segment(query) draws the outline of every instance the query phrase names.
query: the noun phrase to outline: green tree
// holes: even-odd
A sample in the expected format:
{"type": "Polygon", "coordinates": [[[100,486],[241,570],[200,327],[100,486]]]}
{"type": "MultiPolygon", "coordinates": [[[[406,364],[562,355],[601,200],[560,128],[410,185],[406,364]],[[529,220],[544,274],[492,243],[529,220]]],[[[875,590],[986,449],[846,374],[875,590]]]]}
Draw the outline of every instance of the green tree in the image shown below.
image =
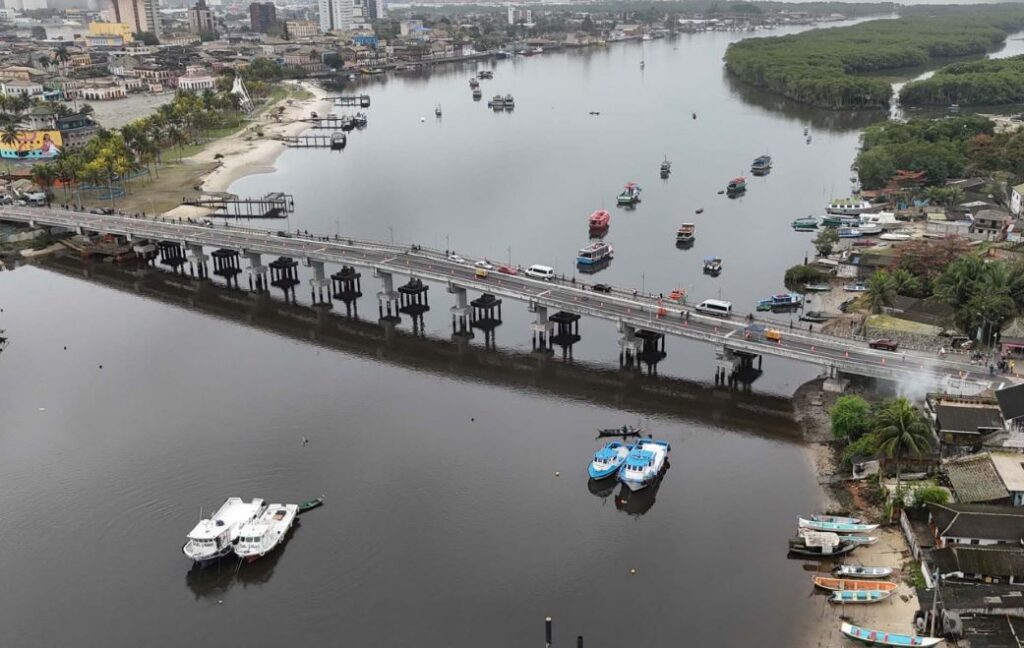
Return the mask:
{"type": "Polygon", "coordinates": [[[159,39],[154,33],[146,31],[147,32],[140,32],[134,35],[135,39],[139,41],[144,45],[149,46],[154,46],[159,45],[159,39]]]}
{"type": "Polygon", "coordinates": [[[826,257],[831,254],[835,246],[839,240],[838,233],[835,228],[827,227],[820,231],[813,241],[815,247],[819,256],[826,257]]]}
{"type": "Polygon", "coordinates": [[[854,441],[870,430],[873,422],[870,404],[860,396],[850,395],[840,397],[829,411],[833,435],[838,439],[849,441],[854,441]]]}
{"type": "Polygon", "coordinates": [[[938,486],[922,486],[913,491],[912,508],[925,508],[929,503],[944,504],[949,501],[949,494],[947,490],[938,486]]]}
{"type": "Polygon", "coordinates": [[[903,268],[897,268],[889,273],[894,285],[894,288],[897,295],[914,295],[918,293],[920,289],[920,283],[915,275],[903,268]]]}
{"type": "Polygon", "coordinates": [[[874,430],[878,437],[880,451],[890,458],[896,459],[896,487],[898,492],[900,485],[901,469],[900,464],[904,454],[909,453],[919,458],[933,445],[933,433],[931,428],[921,415],[906,398],[898,398],[881,409],[876,417],[874,430]]]}
{"type": "Polygon", "coordinates": [[[866,298],[867,304],[872,313],[880,313],[886,307],[892,306],[897,295],[896,284],[889,272],[884,270],[878,270],[868,279],[868,289],[866,293],[866,298]]]}

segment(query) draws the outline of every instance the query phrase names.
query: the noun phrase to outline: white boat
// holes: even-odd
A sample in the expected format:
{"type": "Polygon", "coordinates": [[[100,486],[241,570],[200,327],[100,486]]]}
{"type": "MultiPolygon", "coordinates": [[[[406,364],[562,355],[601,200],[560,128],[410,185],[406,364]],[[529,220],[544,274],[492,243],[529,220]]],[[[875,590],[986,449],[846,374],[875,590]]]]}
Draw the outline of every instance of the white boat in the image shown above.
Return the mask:
{"type": "Polygon", "coordinates": [[[843,604],[859,604],[874,603],[882,601],[888,598],[893,593],[890,591],[880,591],[876,590],[860,591],[855,590],[853,591],[832,591],[829,598],[830,603],[843,604]]]}
{"type": "MultiPolygon", "coordinates": [[[[867,292],[869,288],[868,284],[864,282],[858,282],[856,283],[848,284],[844,285],[843,290],[847,292],[867,292]]],[[[816,519],[813,516],[812,519],[816,519]]]]}
{"type": "Polygon", "coordinates": [[[860,233],[862,235],[868,235],[881,234],[883,230],[882,225],[875,223],[862,223],[856,228],[860,233]]]}
{"type": "Polygon", "coordinates": [[[862,518],[837,516],[824,514],[812,514],[809,519],[820,522],[850,523],[855,524],[862,522],[862,518]]]}
{"type": "Polygon", "coordinates": [[[888,567],[872,567],[856,565],[839,565],[834,568],[834,572],[838,577],[845,578],[858,578],[871,579],[886,578],[893,573],[893,569],[888,567]]]}
{"type": "Polygon", "coordinates": [[[837,234],[840,239],[845,238],[857,238],[862,236],[862,232],[858,228],[846,227],[841,227],[837,229],[837,234]]]}
{"type": "Polygon", "coordinates": [[[891,229],[898,226],[899,222],[893,212],[888,212],[883,211],[874,213],[864,213],[860,214],[859,218],[861,225],[877,225],[884,229],[891,229]]]}
{"type": "Polygon", "coordinates": [[[667,467],[670,445],[666,441],[650,439],[642,439],[635,444],[626,459],[619,472],[618,479],[632,491],[640,490],[650,485],[659,478],[667,467]]]}
{"type": "Polygon", "coordinates": [[[873,210],[873,206],[867,200],[859,200],[851,198],[845,198],[841,199],[833,199],[826,207],[826,212],[831,214],[848,215],[856,216],[873,210]]]}
{"type": "Polygon", "coordinates": [[[280,544],[297,517],[298,505],[294,504],[279,504],[275,503],[268,506],[259,518],[243,525],[238,534],[238,541],[234,549],[236,555],[240,558],[251,562],[267,554],[280,544]]]}
{"type": "Polygon", "coordinates": [[[941,637],[914,636],[869,629],[842,622],[840,629],[843,635],[870,645],[885,646],[905,646],[925,648],[930,648],[944,642],[941,637]]]}
{"type": "Polygon", "coordinates": [[[182,548],[184,555],[196,562],[202,564],[210,562],[231,553],[241,528],[247,523],[259,517],[264,509],[264,500],[257,498],[248,503],[237,497],[229,497],[224,503],[210,518],[201,520],[187,536],[188,540],[182,548]]]}
{"type": "Polygon", "coordinates": [[[880,240],[891,241],[906,241],[912,239],[912,233],[899,230],[892,232],[886,232],[880,235],[880,240]]]}
{"type": "Polygon", "coordinates": [[[861,533],[869,532],[877,529],[880,525],[874,524],[818,521],[801,517],[798,517],[798,527],[801,529],[810,529],[816,531],[829,532],[842,534],[861,533]]]}

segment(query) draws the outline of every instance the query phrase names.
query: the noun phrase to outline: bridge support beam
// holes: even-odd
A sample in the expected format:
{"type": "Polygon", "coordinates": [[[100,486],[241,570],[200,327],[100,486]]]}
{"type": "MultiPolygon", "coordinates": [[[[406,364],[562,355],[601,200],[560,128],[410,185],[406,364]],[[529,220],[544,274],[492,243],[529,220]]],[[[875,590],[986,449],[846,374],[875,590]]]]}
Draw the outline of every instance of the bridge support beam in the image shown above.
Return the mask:
{"type": "Polygon", "coordinates": [[[633,326],[626,324],[620,320],[617,325],[617,329],[620,334],[619,342],[618,343],[620,348],[619,357],[619,362],[620,368],[633,368],[635,364],[639,369],[638,360],[638,356],[642,346],[642,342],[636,335],[636,330],[633,326]]]}
{"type": "Polygon", "coordinates": [[[142,260],[147,263],[151,262],[157,255],[157,250],[156,246],[150,243],[146,243],[144,244],[135,244],[132,248],[138,259],[142,260]]]}
{"type": "Polygon", "coordinates": [[[353,266],[342,266],[340,271],[331,275],[332,293],[334,298],[340,300],[345,304],[347,316],[358,318],[357,299],[362,296],[361,287],[361,275],[353,266]]]}
{"type": "Polygon", "coordinates": [[[484,293],[478,298],[471,301],[471,327],[479,329],[484,332],[485,348],[495,348],[495,329],[502,324],[502,300],[489,293],[484,293]]]}
{"type": "Polygon", "coordinates": [[[324,286],[328,287],[327,296],[330,302],[330,292],[329,283],[326,277],[325,272],[324,263],[322,262],[306,259],[306,265],[312,268],[314,276],[310,279],[311,293],[311,300],[313,304],[325,305],[324,294],[324,286]]]}
{"type": "Polygon", "coordinates": [[[157,245],[158,252],[161,264],[171,267],[177,273],[187,260],[180,244],[176,242],[160,241],[157,245]]]}
{"type": "Polygon", "coordinates": [[[657,374],[657,364],[667,356],[665,349],[665,335],[659,332],[646,330],[638,330],[635,335],[642,341],[642,346],[638,358],[641,361],[647,366],[648,374],[653,375],[657,374]]]}
{"type": "Polygon", "coordinates": [[[554,334],[550,337],[551,342],[561,347],[563,359],[571,359],[573,355],[572,349],[575,343],[580,341],[579,328],[580,315],[563,311],[559,311],[549,317],[549,321],[553,323],[555,330],[554,334]]]}
{"type": "Polygon", "coordinates": [[[299,263],[290,257],[282,256],[269,264],[270,274],[270,285],[282,289],[285,301],[288,302],[290,296],[293,303],[295,300],[295,288],[300,282],[297,269],[299,263]]]}
{"type": "Polygon", "coordinates": [[[452,319],[452,336],[473,337],[472,331],[469,325],[470,308],[467,298],[467,289],[449,282],[447,288],[447,292],[455,296],[455,305],[450,308],[452,319]]]}
{"type": "Polygon", "coordinates": [[[723,346],[717,346],[715,350],[716,356],[716,367],[715,384],[732,387],[742,385],[747,389],[762,373],[762,364],[763,356],[747,351],[734,350],[723,346]]]}
{"type": "Polygon", "coordinates": [[[546,353],[551,351],[551,334],[553,327],[548,315],[548,311],[547,307],[531,302],[529,308],[530,312],[536,313],[534,322],[530,325],[532,333],[532,350],[546,353]]]}
{"type": "Polygon", "coordinates": [[[379,317],[380,321],[392,321],[396,323],[400,321],[399,312],[399,295],[394,289],[393,275],[389,272],[383,271],[378,268],[374,268],[373,272],[374,276],[380,278],[383,284],[382,290],[377,293],[379,309],[379,317]]]}
{"type": "Polygon", "coordinates": [[[429,286],[417,277],[411,277],[407,283],[398,288],[399,298],[399,312],[409,315],[412,320],[414,333],[420,333],[424,331],[423,321],[425,312],[430,310],[428,298],[429,286]]]}
{"type": "Polygon", "coordinates": [[[211,254],[214,269],[213,274],[224,278],[229,286],[233,283],[237,289],[237,276],[241,271],[239,264],[239,251],[224,248],[213,251],[211,254]]]}
{"type": "Polygon", "coordinates": [[[187,244],[187,257],[189,261],[190,273],[195,278],[198,269],[198,277],[203,278],[208,277],[207,264],[209,257],[205,254],[202,246],[195,244],[187,244]]]}
{"type": "Polygon", "coordinates": [[[266,289],[266,275],[269,269],[262,264],[260,253],[245,252],[249,265],[248,269],[249,281],[249,288],[257,293],[263,293],[266,289]]]}

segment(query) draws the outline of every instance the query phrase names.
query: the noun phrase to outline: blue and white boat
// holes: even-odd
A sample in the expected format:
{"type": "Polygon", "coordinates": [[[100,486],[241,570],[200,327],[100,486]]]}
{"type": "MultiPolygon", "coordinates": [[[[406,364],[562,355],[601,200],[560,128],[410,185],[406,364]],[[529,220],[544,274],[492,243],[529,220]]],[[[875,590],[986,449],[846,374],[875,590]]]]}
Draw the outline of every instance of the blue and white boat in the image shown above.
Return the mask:
{"type": "Polygon", "coordinates": [[[861,518],[838,516],[823,514],[814,514],[810,516],[810,520],[817,522],[847,523],[856,524],[863,522],[861,518]]]}
{"type": "Polygon", "coordinates": [[[860,546],[873,545],[878,541],[878,537],[874,536],[858,535],[843,535],[841,539],[851,542],[855,545],[860,546]]]}
{"type": "Polygon", "coordinates": [[[942,637],[915,636],[869,629],[842,622],[840,630],[846,636],[870,645],[885,646],[902,646],[928,648],[935,646],[943,642],[942,637]]]}
{"type": "Polygon", "coordinates": [[[629,453],[618,473],[618,479],[632,491],[636,491],[645,488],[653,483],[660,477],[667,466],[668,454],[671,448],[668,442],[660,440],[646,439],[637,442],[629,453]]]}
{"type": "Polygon", "coordinates": [[[577,258],[577,264],[581,266],[587,266],[596,265],[611,260],[614,251],[611,245],[602,241],[597,241],[579,250],[577,258]]]}
{"type": "Polygon", "coordinates": [[[618,472],[633,446],[613,441],[606,444],[596,452],[588,468],[588,473],[591,479],[598,480],[613,476],[618,472]]]}
{"type": "Polygon", "coordinates": [[[851,523],[845,522],[832,522],[820,521],[798,517],[798,527],[801,529],[809,529],[817,531],[821,531],[845,534],[870,532],[878,528],[878,524],[851,523]]]}
{"type": "Polygon", "coordinates": [[[850,590],[845,591],[836,591],[832,592],[829,598],[829,602],[838,604],[873,603],[887,599],[892,593],[891,591],[871,590],[866,591],[850,590]]]}
{"type": "Polygon", "coordinates": [[[856,238],[861,237],[863,233],[858,229],[854,227],[839,227],[837,233],[839,238],[856,238]]]}
{"type": "Polygon", "coordinates": [[[795,293],[781,293],[758,302],[757,307],[757,311],[768,311],[778,309],[798,308],[802,303],[803,299],[802,295],[795,293]]]}

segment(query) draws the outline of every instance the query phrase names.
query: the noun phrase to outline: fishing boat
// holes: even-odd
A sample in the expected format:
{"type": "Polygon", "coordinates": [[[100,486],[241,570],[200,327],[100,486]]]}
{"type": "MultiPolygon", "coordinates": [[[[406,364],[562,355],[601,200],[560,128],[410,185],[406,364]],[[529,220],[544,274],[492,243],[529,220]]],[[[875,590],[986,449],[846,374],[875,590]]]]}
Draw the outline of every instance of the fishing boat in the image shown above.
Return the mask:
{"type": "Polygon", "coordinates": [[[889,591],[833,591],[829,598],[829,602],[837,604],[850,604],[873,603],[879,602],[885,600],[893,593],[889,591]]]}
{"type": "Polygon", "coordinates": [[[493,79],[493,71],[489,70],[480,70],[477,75],[479,79],[493,79]]]}
{"type": "Polygon", "coordinates": [[[298,511],[298,505],[292,504],[270,504],[258,519],[248,522],[240,529],[238,541],[234,549],[235,553],[239,558],[252,562],[265,555],[281,544],[285,536],[297,517],[298,511]]]}
{"type": "Polygon", "coordinates": [[[868,235],[881,234],[883,230],[882,225],[875,223],[863,223],[858,225],[856,229],[860,232],[861,235],[868,235]]]}
{"type": "Polygon", "coordinates": [[[726,192],[731,198],[746,191],[746,177],[738,176],[729,181],[726,188],[726,192]]]}
{"type": "Polygon", "coordinates": [[[859,229],[851,227],[839,227],[837,230],[837,234],[840,239],[845,238],[857,238],[863,235],[859,229]]]}
{"type": "Polygon", "coordinates": [[[857,535],[843,535],[843,538],[859,546],[873,545],[877,542],[879,538],[875,536],[857,535]]]}
{"type": "Polygon", "coordinates": [[[488,102],[488,106],[496,109],[500,109],[504,107],[505,99],[502,95],[494,95],[490,101],[488,102]]]}
{"type": "Polygon", "coordinates": [[[880,526],[876,524],[816,521],[816,520],[798,517],[798,527],[801,529],[807,529],[818,531],[837,533],[860,533],[873,531],[880,526]]]}
{"type": "Polygon", "coordinates": [[[611,245],[602,241],[598,241],[587,246],[579,250],[576,261],[579,266],[590,266],[600,264],[611,260],[613,255],[614,251],[611,245]]]}
{"type": "Polygon", "coordinates": [[[859,221],[861,225],[879,225],[883,230],[898,227],[899,223],[894,212],[888,212],[883,211],[871,213],[872,212],[859,214],[859,221]]]}
{"type": "Polygon", "coordinates": [[[368,118],[366,113],[362,112],[357,112],[352,118],[353,122],[355,126],[361,128],[366,126],[368,122],[368,118]]]}
{"type": "Polygon", "coordinates": [[[617,197],[617,203],[620,205],[634,205],[640,201],[641,188],[635,182],[631,182],[626,184],[622,192],[617,197]]]}
{"type": "Polygon", "coordinates": [[[441,106],[442,105],[438,104],[435,107],[435,116],[437,117],[441,117],[442,115],[442,111],[441,106]]]}
{"type": "Polygon", "coordinates": [[[645,488],[658,479],[667,467],[668,461],[668,455],[671,449],[669,443],[663,440],[643,439],[637,442],[627,456],[618,474],[618,478],[630,491],[635,491],[645,488]]]}
{"type": "Polygon", "coordinates": [[[471,88],[475,88],[479,87],[479,82],[476,77],[469,79],[469,85],[471,88]]]}
{"type": "Polygon", "coordinates": [[[845,622],[841,622],[841,630],[842,634],[870,645],[887,646],[898,646],[928,648],[935,646],[943,642],[943,638],[933,637],[922,637],[867,629],[845,622]]]}
{"type": "Polygon", "coordinates": [[[880,240],[891,241],[906,241],[912,239],[912,233],[907,231],[901,231],[900,230],[893,232],[886,232],[880,235],[880,240]]]}
{"type": "Polygon", "coordinates": [[[829,320],[831,318],[826,314],[819,311],[807,311],[799,316],[799,320],[814,323],[823,323],[829,320]]]}
{"type": "Polygon", "coordinates": [[[482,98],[482,90],[478,87],[472,89],[472,95],[473,99],[477,100],[482,98]]]}
{"type": "Polygon", "coordinates": [[[330,150],[340,150],[346,147],[347,141],[347,135],[343,132],[335,132],[331,135],[330,142],[330,150]]]}
{"type": "Polygon", "coordinates": [[[871,579],[888,577],[893,573],[893,569],[888,567],[872,567],[856,565],[838,565],[833,570],[836,575],[840,577],[859,578],[871,579]]]}
{"type": "Polygon", "coordinates": [[[872,211],[874,208],[868,201],[851,198],[843,198],[841,199],[834,199],[827,204],[826,208],[826,212],[830,214],[853,216],[859,216],[860,214],[872,211]]]}
{"type": "Polygon", "coordinates": [[[605,437],[620,437],[624,438],[637,436],[641,436],[644,432],[644,428],[630,425],[624,425],[620,427],[612,428],[598,429],[598,438],[605,437]]]}
{"type": "Polygon", "coordinates": [[[895,591],[899,584],[887,581],[848,579],[837,578],[825,576],[814,576],[812,579],[814,585],[820,588],[832,591],[895,591]]]}
{"type": "Polygon", "coordinates": [[[803,297],[797,293],[781,293],[759,301],[757,307],[757,311],[769,311],[783,309],[799,308],[803,301],[803,297]]]}
{"type": "Polygon", "coordinates": [[[855,282],[857,283],[847,284],[843,286],[843,290],[847,292],[867,292],[869,288],[868,284],[863,282],[855,282]]]}
{"type": "Polygon", "coordinates": [[[855,549],[857,545],[843,540],[836,534],[812,532],[803,534],[789,540],[788,544],[790,553],[807,556],[818,557],[833,557],[843,555],[855,549]]]}
{"type": "Polygon", "coordinates": [[[661,178],[668,178],[671,172],[671,162],[666,159],[661,163],[659,172],[661,178]]]}
{"type": "Polygon", "coordinates": [[[797,219],[792,222],[792,228],[797,231],[808,232],[818,229],[818,219],[811,217],[801,218],[797,219]]]}
{"type": "Polygon", "coordinates": [[[591,233],[602,232],[608,230],[610,223],[610,213],[606,210],[595,210],[589,217],[588,222],[588,226],[591,233]]]}
{"type": "Polygon", "coordinates": [[[513,97],[511,94],[507,94],[504,99],[504,108],[507,110],[511,110],[515,108],[515,102],[513,97]]]}
{"type": "Polygon", "coordinates": [[[827,522],[848,523],[856,524],[862,522],[862,518],[852,517],[848,517],[826,514],[813,514],[808,518],[815,521],[827,522]]]}
{"type": "Polygon", "coordinates": [[[768,155],[763,155],[758,157],[752,162],[751,169],[752,174],[759,176],[766,175],[771,171],[772,165],[772,158],[768,155]]]}
{"type": "Polygon", "coordinates": [[[718,276],[722,270],[722,259],[719,257],[705,257],[703,263],[703,272],[712,276],[718,276]]]}
{"type": "Polygon", "coordinates": [[[298,505],[298,513],[303,513],[319,507],[323,505],[325,497],[322,494],[321,496],[302,502],[298,505]]]}
{"type": "Polygon", "coordinates": [[[619,470],[633,447],[617,441],[613,441],[606,444],[595,453],[588,469],[588,474],[591,479],[599,480],[615,475],[619,470]]]}
{"type": "Polygon", "coordinates": [[[676,236],[676,243],[686,244],[691,243],[695,240],[695,224],[691,223],[684,223],[677,229],[676,236]]]}
{"type": "Polygon", "coordinates": [[[803,285],[803,292],[828,292],[832,290],[832,286],[830,284],[823,282],[816,283],[809,283],[803,285]]]}
{"type": "Polygon", "coordinates": [[[188,535],[182,550],[186,556],[202,566],[231,553],[241,528],[248,522],[260,516],[264,509],[264,500],[257,498],[248,503],[237,497],[229,497],[210,518],[200,520],[188,535]]]}

